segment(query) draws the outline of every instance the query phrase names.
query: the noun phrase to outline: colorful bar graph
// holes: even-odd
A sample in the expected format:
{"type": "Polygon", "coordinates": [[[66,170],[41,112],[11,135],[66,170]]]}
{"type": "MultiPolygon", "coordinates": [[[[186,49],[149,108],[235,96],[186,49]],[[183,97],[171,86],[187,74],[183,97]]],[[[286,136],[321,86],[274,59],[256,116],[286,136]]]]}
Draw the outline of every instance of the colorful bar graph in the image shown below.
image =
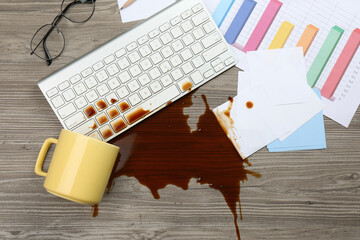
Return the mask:
{"type": "Polygon", "coordinates": [[[251,14],[257,3],[255,1],[251,0],[244,0],[244,1],[236,15],[233,21],[227,31],[224,37],[229,44],[233,44],[236,40],[238,37],[251,14]]]}
{"type": "Polygon", "coordinates": [[[257,50],[269,29],[274,20],[278,13],[283,3],[277,0],[271,0],[262,16],[256,26],[254,30],[246,44],[243,50],[245,53],[249,51],[253,51],[257,50]]]}
{"type": "Polygon", "coordinates": [[[358,49],[360,42],[360,28],[356,28],[352,33],[344,48],[339,57],[334,67],[324,85],[321,91],[323,97],[330,99],[333,95],[340,82],[343,77],[343,76],[350,64],[354,56],[358,49]]]}
{"type": "Polygon", "coordinates": [[[304,56],[306,55],[316,36],[319,30],[318,28],[310,24],[310,25],[307,26],[300,39],[296,46],[298,47],[302,47],[303,48],[304,56]]]}
{"type": "Polygon", "coordinates": [[[281,25],[273,40],[270,45],[268,49],[278,49],[283,48],[295,26],[292,24],[286,21],[284,21],[281,25]]]}
{"type": "Polygon", "coordinates": [[[307,74],[307,76],[308,84],[313,88],[316,84],[322,73],[331,56],[344,32],[344,30],[337,26],[334,26],[331,30],[320,50],[314,61],[311,66],[307,74]]]}
{"type": "Polygon", "coordinates": [[[220,27],[230,9],[233,4],[235,0],[221,0],[212,16],[214,20],[218,27],[220,27]]]}

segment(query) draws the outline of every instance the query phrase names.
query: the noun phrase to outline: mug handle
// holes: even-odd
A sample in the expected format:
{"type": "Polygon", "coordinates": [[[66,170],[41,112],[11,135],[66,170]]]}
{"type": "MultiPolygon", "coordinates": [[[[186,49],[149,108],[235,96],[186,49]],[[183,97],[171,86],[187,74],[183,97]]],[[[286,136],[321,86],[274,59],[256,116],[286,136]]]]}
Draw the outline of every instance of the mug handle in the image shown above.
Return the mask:
{"type": "Polygon", "coordinates": [[[51,144],[57,144],[58,142],[58,140],[53,138],[49,138],[47,139],[46,139],[41,149],[36,162],[35,169],[35,173],[40,176],[46,177],[47,173],[42,170],[42,167],[47,153],[51,144]]]}

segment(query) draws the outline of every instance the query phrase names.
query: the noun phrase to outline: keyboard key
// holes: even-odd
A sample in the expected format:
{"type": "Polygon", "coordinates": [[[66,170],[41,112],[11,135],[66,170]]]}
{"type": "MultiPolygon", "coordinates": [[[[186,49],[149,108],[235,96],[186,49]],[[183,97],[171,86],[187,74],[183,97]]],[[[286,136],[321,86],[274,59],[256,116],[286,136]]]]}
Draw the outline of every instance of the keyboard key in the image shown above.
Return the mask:
{"type": "Polygon", "coordinates": [[[96,114],[96,112],[95,108],[91,105],[85,109],[84,110],[85,113],[88,118],[90,118],[96,114]]]}
{"type": "Polygon", "coordinates": [[[154,68],[149,71],[149,73],[150,77],[154,80],[161,76],[161,73],[157,67],[154,68]]]}
{"type": "Polygon", "coordinates": [[[100,141],[102,141],[102,139],[99,133],[97,132],[99,131],[95,131],[89,135],[88,136],[92,138],[96,139],[100,141]]]}
{"type": "Polygon", "coordinates": [[[168,75],[167,75],[163,77],[162,76],[161,81],[164,87],[166,87],[173,83],[173,82],[170,76],[168,75]]]}
{"type": "Polygon", "coordinates": [[[118,106],[121,112],[124,112],[128,110],[129,108],[130,110],[130,105],[126,102],[128,101],[122,101],[122,102],[118,104],[118,106]]]}
{"type": "Polygon", "coordinates": [[[109,78],[109,77],[105,70],[102,70],[97,73],[96,72],[96,77],[100,83],[101,82],[102,82],[109,78]]]}
{"type": "Polygon", "coordinates": [[[236,61],[234,57],[229,57],[231,58],[226,59],[224,63],[225,63],[226,66],[228,66],[235,63],[236,61]]]}
{"type": "Polygon", "coordinates": [[[122,99],[129,95],[129,92],[125,86],[120,87],[117,91],[116,91],[120,98],[121,99],[122,99]]]}
{"type": "Polygon", "coordinates": [[[111,125],[115,133],[117,133],[126,128],[127,124],[126,125],[125,121],[121,118],[117,119],[115,121],[111,122],[111,125]]]}
{"type": "Polygon", "coordinates": [[[203,27],[205,31],[207,34],[210,33],[216,29],[216,28],[212,22],[209,22],[205,24],[204,23],[203,27]]]}
{"type": "Polygon", "coordinates": [[[196,55],[204,50],[203,49],[203,48],[199,42],[195,43],[195,44],[191,46],[191,48],[194,54],[196,55]]]}
{"type": "Polygon", "coordinates": [[[184,61],[186,61],[193,57],[193,55],[189,49],[185,49],[185,50],[181,52],[181,55],[184,61]]]}
{"type": "Polygon", "coordinates": [[[205,60],[206,62],[207,60],[207,62],[213,59],[221,54],[227,50],[227,45],[224,44],[226,43],[221,42],[205,52],[204,54],[203,52],[203,56],[205,60]]]}
{"type": "Polygon", "coordinates": [[[180,16],[177,16],[170,21],[170,22],[173,26],[181,22],[181,20],[180,16]]]}
{"type": "Polygon", "coordinates": [[[58,85],[59,90],[62,91],[68,88],[69,86],[70,88],[70,83],[67,81],[66,81],[62,82],[62,83],[58,85]]]}
{"type": "Polygon", "coordinates": [[[74,84],[81,80],[82,79],[80,75],[78,74],[74,76],[69,79],[72,84],[74,84]]]}
{"type": "Polygon", "coordinates": [[[146,59],[142,61],[141,60],[140,65],[144,71],[148,70],[149,69],[153,66],[149,59],[146,59]]]}
{"type": "Polygon", "coordinates": [[[106,102],[102,99],[96,102],[96,106],[99,112],[100,111],[101,111],[107,108],[108,106],[106,102]]]}
{"type": "Polygon", "coordinates": [[[198,57],[195,57],[192,61],[195,67],[195,68],[199,68],[200,66],[204,65],[205,62],[204,61],[201,56],[196,56],[198,57]]]}
{"type": "Polygon", "coordinates": [[[151,90],[155,93],[161,90],[162,88],[162,87],[159,81],[156,81],[150,84],[150,86],[151,90]]]}
{"type": "Polygon", "coordinates": [[[108,114],[111,119],[112,119],[119,115],[120,114],[116,107],[113,107],[108,110],[107,111],[108,114]]]}
{"type": "Polygon", "coordinates": [[[172,41],[172,39],[171,35],[167,32],[161,36],[160,35],[160,39],[164,45],[165,45],[172,41]]]}
{"type": "Polygon", "coordinates": [[[181,27],[176,27],[172,29],[170,30],[172,31],[170,31],[174,39],[175,39],[181,36],[182,34],[183,36],[183,33],[181,29],[179,28],[181,27]]]}
{"type": "Polygon", "coordinates": [[[114,61],[115,61],[115,56],[114,55],[110,55],[104,59],[105,64],[109,64],[114,61]]]}
{"type": "Polygon", "coordinates": [[[133,42],[129,44],[126,46],[126,48],[129,52],[135,49],[137,46],[136,42],[133,42]]]}
{"type": "Polygon", "coordinates": [[[163,59],[159,52],[154,53],[151,57],[150,57],[154,65],[155,65],[161,62],[163,59]]]}
{"type": "Polygon", "coordinates": [[[97,90],[101,97],[102,96],[103,96],[109,92],[109,90],[107,86],[105,85],[107,84],[104,84],[100,85],[98,88],[97,86],[97,90]]]}
{"type": "Polygon", "coordinates": [[[75,94],[72,89],[70,89],[66,90],[64,93],[63,91],[63,96],[66,101],[69,101],[75,98],[75,94]]]}
{"type": "Polygon", "coordinates": [[[52,103],[55,108],[57,108],[61,106],[65,103],[61,96],[57,96],[51,100],[52,103]]]}
{"type": "Polygon", "coordinates": [[[172,47],[173,47],[175,52],[177,52],[183,49],[184,47],[184,46],[180,40],[178,40],[172,43],[172,47]]]}
{"type": "Polygon", "coordinates": [[[193,29],[194,28],[191,22],[189,21],[185,21],[185,22],[181,24],[181,26],[182,30],[186,33],[193,29]]]}
{"type": "Polygon", "coordinates": [[[204,79],[200,72],[198,71],[197,71],[192,74],[190,76],[192,80],[196,85],[203,81],[204,79]]]}
{"type": "Polygon", "coordinates": [[[139,66],[137,65],[134,66],[130,68],[129,69],[130,72],[133,77],[135,77],[141,74],[142,71],[141,70],[139,66]]]}
{"type": "Polygon", "coordinates": [[[171,75],[175,81],[176,81],[183,77],[183,74],[180,69],[177,69],[173,71],[172,70],[171,75]]]}
{"type": "Polygon", "coordinates": [[[131,104],[134,106],[141,102],[141,100],[139,96],[138,97],[138,93],[137,95],[136,93],[132,95],[128,98],[131,104]]]}
{"type": "Polygon", "coordinates": [[[167,61],[163,62],[161,65],[160,63],[160,68],[163,73],[165,73],[169,72],[172,68],[169,62],[167,61]]]}
{"type": "Polygon", "coordinates": [[[150,34],[148,34],[151,39],[154,38],[160,34],[159,30],[157,29],[155,29],[150,32],[148,33],[150,34]]]}
{"type": "Polygon", "coordinates": [[[203,23],[209,19],[208,14],[204,11],[201,12],[197,15],[192,18],[192,22],[193,22],[195,26],[198,26],[203,23]]]}
{"type": "Polygon", "coordinates": [[[159,39],[156,39],[150,42],[150,47],[151,47],[153,51],[155,51],[161,48],[162,46],[161,41],[160,43],[159,39]]]}
{"type": "Polygon", "coordinates": [[[192,10],[195,14],[196,13],[203,9],[203,6],[200,4],[198,4],[196,5],[192,8],[192,10]]]}
{"type": "Polygon", "coordinates": [[[149,87],[146,87],[144,88],[139,91],[140,95],[144,100],[151,96],[151,93],[149,89],[147,88],[149,87]]]}
{"type": "Polygon", "coordinates": [[[221,71],[221,70],[225,68],[223,67],[225,67],[223,63],[222,63],[218,64],[218,65],[214,67],[214,70],[217,72],[221,71]]]}
{"type": "Polygon", "coordinates": [[[108,85],[110,88],[111,89],[113,90],[119,86],[120,86],[120,84],[118,80],[116,80],[118,79],[114,77],[107,81],[108,85]]]}
{"type": "Polygon", "coordinates": [[[114,64],[110,65],[108,68],[107,66],[107,70],[110,76],[112,76],[119,72],[119,70],[117,66],[115,65],[117,64],[114,64]]]}
{"type": "Polygon", "coordinates": [[[96,115],[96,119],[100,126],[101,125],[102,125],[109,121],[108,116],[107,118],[106,114],[103,113],[101,114],[97,116],[96,115]]]}
{"type": "Polygon", "coordinates": [[[98,127],[94,120],[90,120],[82,124],[73,130],[74,132],[85,135],[96,129],[98,127]]]}
{"type": "Polygon", "coordinates": [[[87,103],[86,99],[82,96],[78,98],[75,100],[75,102],[76,106],[80,109],[81,109],[87,105],[87,103]]]}
{"type": "Polygon", "coordinates": [[[112,130],[107,126],[106,126],[102,128],[101,127],[100,131],[104,139],[106,139],[112,136],[113,134],[112,130]]]}
{"type": "Polygon", "coordinates": [[[161,52],[165,59],[166,58],[167,58],[173,55],[174,53],[171,48],[170,46],[168,46],[164,47],[161,51],[161,52]]]}
{"type": "Polygon", "coordinates": [[[187,74],[193,71],[194,69],[190,62],[185,63],[182,67],[181,67],[184,73],[187,74]]]}
{"type": "Polygon", "coordinates": [[[119,78],[122,83],[125,83],[131,79],[131,77],[127,71],[125,71],[118,75],[119,78]]]}
{"type": "Polygon", "coordinates": [[[172,100],[180,94],[179,91],[176,86],[173,85],[148,100],[135,109],[125,114],[125,117],[129,124],[133,124],[148,114],[152,111],[167,103],[172,100]]]}
{"type": "Polygon", "coordinates": [[[65,118],[69,116],[73,113],[76,112],[76,108],[73,103],[70,103],[66,105],[58,110],[58,112],[61,118],[65,118]]]}
{"type": "Polygon", "coordinates": [[[137,40],[137,41],[139,45],[142,45],[148,41],[148,37],[145,35],[141,37],[137,40]]]}
{"type": "Polygon", "coordinates": [[[135,80],[134,80],[130,82],[129,81],[128,87],[131,92],[134,92],[140,88],[140,87],[139,83],[135,80]]]}
{"type": "Polygon", "coordinates": [[[204,35],[205,37],[205,35],[204,31],[200,28],[197,28],[197,29],[193,31],[193,34],[196,40],[198,40],[202,38],[204,35]]]}
{"type": "Polygon", "coordinates": [[[169,29],[170,29],[171,25],[167,22],[165,23],[164,24],[160,26],[160,31],[163,32],[169,29]]]}
{"type": "Polygon", "coordinates": [[[216,43],[221,40],[221,39],[220,35],[216,32],[214,32],[214,33],[206,37],[201,41],[204,47],[207,48],[208,48],[216,43]]]}
{"type": "Polygon", "coordinates": [[[106,96],[106,99],[109,104],[114,104],[120,100],[118,99],[117,95],[113,92],[106,96]]]}
{"type": "Polygon", "coordinates": [[[52,97],[56,95],[58,92],[57,88],[53,87],[55,88],[53,88],[48,91],[47,92],[48,97],[52,97]]]}
{"type": "Polygon", "coordinates": [[[214,73],[214,70],[211,69],[209,70],[204,73],[204,77],[207,78],[211,77],[214,73]]]}
{"type": "Polygon", "coordinates": [[[184,20],[190,17],[192,14],[191,10],[188,10],[184,12],[181,14],[181,16],[184,20]]]}
{"type": "Polygon", "coordinates": [[[177,55],[175,56],[170,59],[170,61],[173,66],[174,67],[175,67],[179,66],[182,62],[181,58],[177,55]]]}
{"type": "Polygon", "coordinates": [[[151,50],[148,45],[144,45],[143,47],[139,48],[139,51],[142,56],[143,57],[144,57],[148,56],[151,52],[151,50]]]}
{"type": "Polygon", "coordinates": [[[96,82],[95,77],[92,76],[90,77],[89,78],[85,80],[85,83],[89,89],[90,89],[97,85],[97,80],[96,82]]]}
{"type": "Polygon", "coordinates": [[[119,58],[125,55],[126,54],[126,50],[123,48],[122,48],[116,52],[115,53],[116,57],[119,58]]]}
{"type": "Polygon", "coordinates": [[[212,67],[214,67],[221,63],[221,60],[218,58],[216,59],[215,60],[211,62],[212,67]]]}
{"type": "Polygon", "coordinates": [[[117,62],[121,70],[123,70],[130,66],[130,64],[126,57],[125,57],[121,59],[117,62]]]}
{"type": "Polygon", "coordinates": [[[89,92],[85,94],[87,95],[85,95],[89,103],[90,101],[90,103],[96,100],[97,98],[98,100],[98,96],[96,92],[94,91],[96,90],[92,90],[89,92]]]}
{"type": "Polygon", "coordinates": [[[85,70],[81,72],[81,74],[84,78],[92,74],[93,72],[91,68],[89,68],[85,69],[85,70]]]}
{"type": "Polygon", "coordinates": [[[133,52],[128,55],[129,59],[131,62],[131,63],[135,63],[141,59],[141,58],[137,51],[135,51],[133,52]]]}
{"type": "Polygon", "coordinates": [[[81,95],[83,93],[87,90],[84,84],[82,83],[77,84],[75,87],[74,85],[74,89],[77,94],[77,95],[81,95]]]}
{"type": "Polygon", "coordinates": [[[182,39],[185,45],[188,46],[194,42],[194,39],[191,34],[187,34],[189,35],[184,36],[182,39]]]}
{"type": "Polygon", "coordinates": [[[142,75],[137,79],[139,80],[141,85],[143,85],[143,86],[147,84],[151,81],[148,75],[146,73],[142,75]]]}
{"type": "Polygon", "coordinates": [[[100,61],[95,64],[93,66],[94,71],[97,71],[103,67],[104,67],[104,63],[101,61],[100,61]]]}
{"type": "Polygon", "coordinates": [[[85,118],[82,112],[78,112],[69,118],[65,120],[64,121],[65,124],[68,129],[71,129],[83,122],[85,121],[85,118]]]}
{"type": "Polygon", "coordinates": [[[178,82],[178,84],[179,88],[183,91],[181,92],[184,92],[192,88],[193,86],[193,85],[188,77],[186,77],[186,78],[178,82]]]}

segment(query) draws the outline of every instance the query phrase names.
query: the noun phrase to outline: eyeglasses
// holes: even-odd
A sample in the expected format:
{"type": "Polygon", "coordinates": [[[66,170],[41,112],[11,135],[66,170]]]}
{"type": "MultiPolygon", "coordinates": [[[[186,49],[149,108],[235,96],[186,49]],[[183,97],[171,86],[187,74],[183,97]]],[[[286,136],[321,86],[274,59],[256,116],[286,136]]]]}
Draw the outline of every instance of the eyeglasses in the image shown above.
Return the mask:
{"type": "Polygon", "coordinates": [[[83,23],[87,21],[91,18],[94,13],[95,9],[95,4],[96,0],[63,0],[61,4],[61,13],[55,17],[51,24],[47,24],[39,28],[34,35],[31,40],[30,46],[31,50],[31,55],[35,54],[39,58],[46,60],[47,65],[50,66],[53,60],[60,56],[64,50],[65,46],[65,39],[64,35],[61,30],[57,26],[61,19],[64,17],[70,21],[76,23],[83,23]]]}

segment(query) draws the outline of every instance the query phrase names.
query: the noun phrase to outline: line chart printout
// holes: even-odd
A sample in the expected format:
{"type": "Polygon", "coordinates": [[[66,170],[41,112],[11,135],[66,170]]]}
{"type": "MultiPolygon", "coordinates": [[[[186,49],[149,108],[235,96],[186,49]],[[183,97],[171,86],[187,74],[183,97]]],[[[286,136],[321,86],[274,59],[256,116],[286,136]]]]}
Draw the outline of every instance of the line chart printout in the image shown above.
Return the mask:
{"type": "MultiPolygon", "coordinates": [[[[238,68],[247,70],[246,52],[249,51],[269,49],[284,24],[294,27],[279,46],[288,47],[303,46],[307,70],[312,72],[307,75],[312,76],[311,83],[324,93],[322,98],[325,105],[324,114],[342,125],[348,127],[360,103],[360,53],[358,49],[360,41],[360,2],[356,0],[254,0],[256,4],[245,24],[242,22],[241,31],[232,46],[238,58],[238,68]]],[[[245,1],[241,0],[235,0],[220,27],[221,32],[225,35],[245,1]]]]}

